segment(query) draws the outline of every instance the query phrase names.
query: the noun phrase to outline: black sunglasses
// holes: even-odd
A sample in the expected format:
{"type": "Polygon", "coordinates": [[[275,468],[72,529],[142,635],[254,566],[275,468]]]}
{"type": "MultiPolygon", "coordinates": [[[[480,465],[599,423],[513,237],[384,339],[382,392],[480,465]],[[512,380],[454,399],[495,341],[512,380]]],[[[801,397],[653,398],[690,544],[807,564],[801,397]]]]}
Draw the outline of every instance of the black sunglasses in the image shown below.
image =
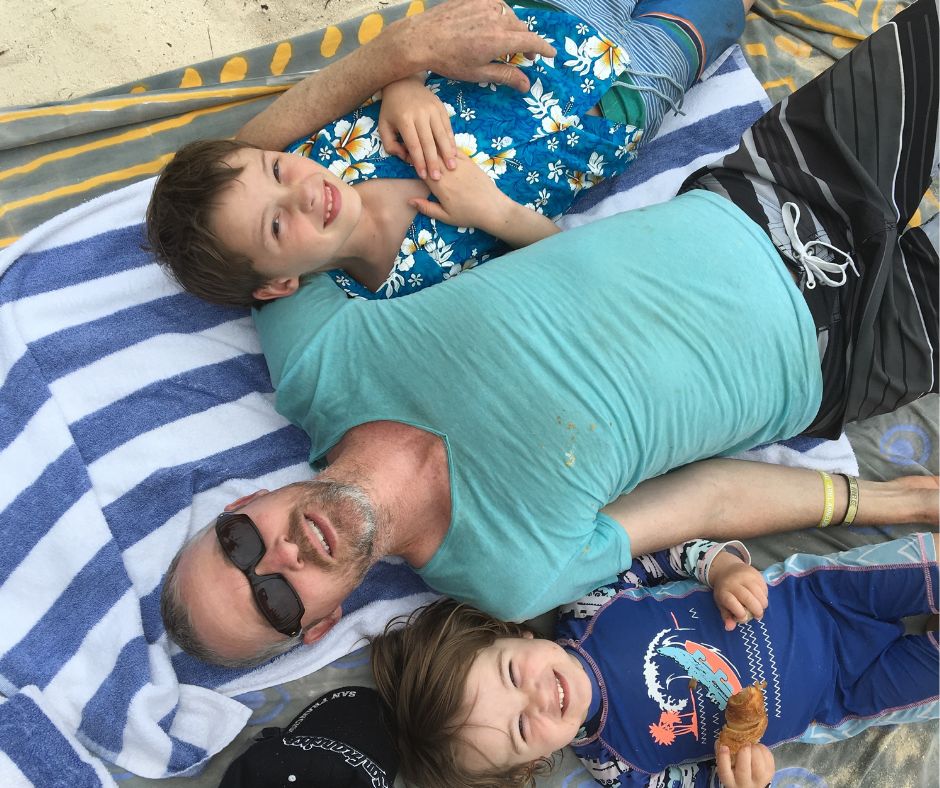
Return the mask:
{"type": "Polygon", "coordinates": [[[296,591],[280,573],[257,575],[254,570],[265,554],[266,550],[264,540],[254,522],[244,513],[221,513],[215,522],[215,532],[222,550],[235,567],[244,573],[249,582],[254,600],[260,612],[272,627],[288,637],[296,637],[301,631],[301,622],[305,609],[296,591]]]}

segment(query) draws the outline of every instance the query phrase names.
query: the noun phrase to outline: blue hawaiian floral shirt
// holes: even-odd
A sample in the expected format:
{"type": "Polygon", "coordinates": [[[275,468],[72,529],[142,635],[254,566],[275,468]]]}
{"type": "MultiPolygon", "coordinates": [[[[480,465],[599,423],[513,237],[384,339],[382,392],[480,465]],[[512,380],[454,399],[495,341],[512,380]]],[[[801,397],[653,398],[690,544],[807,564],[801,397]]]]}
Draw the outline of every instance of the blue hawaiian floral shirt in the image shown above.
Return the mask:
{"type": "MultiPolygon", "coordinates": [[[[578,18],[562,12],[518,8],[529,28],[548,40],[558,52],[554,58],[516,56],[510,61],[524,70],[531,83],[525,94],[508,87],[454,81],[431,74],[425,84],[447,107],[458,148],[479,165],[514,200],[552,218],[563,213],[580,191],[624,170],[635,157],[643,129],[587,114],[630,63],[625,52],[578,18]]],[[[372,299],[405,295],[450,278],[509,250],[505,244],[479,229],[452,226],[417,213],[408,230],[386,281],[375,293],[338,268],[327,273],[351,296],[372,299]]],[[[313,158],[348,183],[371,178],[416,178],[414,167],[385,152],[377,131],[380,102],[372,99],[350,115],[330,124],[313,136],[294,143],[287,151],[313,158]]]]}

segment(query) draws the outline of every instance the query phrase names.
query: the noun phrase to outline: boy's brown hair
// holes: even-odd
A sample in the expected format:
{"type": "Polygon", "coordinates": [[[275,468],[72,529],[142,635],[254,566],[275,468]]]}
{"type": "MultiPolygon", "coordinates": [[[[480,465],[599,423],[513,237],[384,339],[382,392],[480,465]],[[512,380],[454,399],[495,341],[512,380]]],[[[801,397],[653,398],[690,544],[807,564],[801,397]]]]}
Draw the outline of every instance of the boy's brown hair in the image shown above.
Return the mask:
{"type": "Polygon", "coordinates": [[[241,174],[242,169],[230,166],[225,160],[237,151],[257,146],[234,140],[203,140],[190,143],[180,149],[163,171],[156,184],[147,211],[147,231],[149,244],[161,264],[165,266],[184,289],[209,302],[226,305],[249,306],[257,304],[252,292],[265,284],[266,278],[254,270],[252,261],[246,256],[232,252],[219,237],[209,229],[209,218],[223,189],[241,174]]]}
{"type": "Polygon", "coordinates": [[[465,604],[444,598],[414,612],[401,627],[403,616],[390,622],[383,635],[372,640],[372,668],[379,693],[392,711],[402,774],[410,782],[426,787],[445,785],[449,788],[490,788],[533,785],[535,775],[551,769],[551,761],[543,759],[505,771],[490,773],[469,773],[458,764],[457,752],[467,711],[464,707],[468,672],[478,652],[500,638],[521,637],[529,630],[522,625],[502,622],[465,604]]]}

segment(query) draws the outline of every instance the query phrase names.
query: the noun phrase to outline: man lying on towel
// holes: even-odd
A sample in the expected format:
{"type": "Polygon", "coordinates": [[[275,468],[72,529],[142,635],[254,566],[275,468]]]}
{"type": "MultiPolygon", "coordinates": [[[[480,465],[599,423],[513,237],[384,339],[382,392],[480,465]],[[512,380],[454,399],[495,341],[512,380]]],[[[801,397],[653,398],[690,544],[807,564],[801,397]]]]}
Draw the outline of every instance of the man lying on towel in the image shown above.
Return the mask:
{"type": "Polygon", "coordinates": [[[909,478],[883,483],[836,479],[811,471],[709,458],[801,434],[834,437],[850,421],[892,409],[937,388],[937,252],[925,231],[905,228],[929,182],[937,125],[937,84],[914,79],[916,61],[937,71],[937,8],[931,0],[919,0],[818,78],[766,114],[746,133],[738,150],[688,179],[680,196],[662,205],[621,214],[535,243],[465,276],[401,299],[373,303],[349,298],[327,276],[315,275],[294,294],[263,307],[255,316],[275,386],[278,410],[306,430],[312,441],[311,460],[322,471],[316,480],[239,498],[180,552],[165,582],[163,606],[168,633],[186,649],[207,660],[241,665],[322,637],[339,618],[342,604],[369,566],[384,556],[402,555],[433,588],[507,619],[526,619],[610,581],[637,555],[701,536],[722,540],[839,523],[937,522],[936,480],[909,478]],[[849,84],[866,95],[849,106],[841,101],[849,84]]]}

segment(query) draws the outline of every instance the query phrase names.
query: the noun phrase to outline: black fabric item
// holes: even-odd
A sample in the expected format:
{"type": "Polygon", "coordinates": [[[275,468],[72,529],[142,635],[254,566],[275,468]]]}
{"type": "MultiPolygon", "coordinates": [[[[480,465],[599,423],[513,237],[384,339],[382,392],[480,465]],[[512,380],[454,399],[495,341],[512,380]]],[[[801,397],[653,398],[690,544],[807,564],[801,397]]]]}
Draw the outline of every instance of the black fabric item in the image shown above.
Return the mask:
{"type": "Polygon", "coordinates": [[[936,148],[940,91],[937,60],[940,47],[936,0],[917,0],[831,67],[770,110],[747,131],[738,150],[690,176],[681,189],[701,188],[718,193],[735,203],[766,232],[792,270],[804,277],[801,265],[791,256],[791,241],[783,231],[782,204],[790,201],[801,210],[797,233],[802,241],[824,240],[851,254],[861,276],[850,273],[846,284],[838,288],[801,288],[815,322],[822,353],[823,397],[819,414],[804,434],[837,438],[845,423],[892,410],[938,388],[938,255],[927,234],[937,230],[907,227],[931,179],[936,148]]]}
{"type": "Polygon", "coordinates": [[[284,729],[266,728],[259,739],[230,765],[220,784],[220,788],[383,788],[392,788],[400,762],[389,731],[384,704],[375,690],[360,686],[348,686],[327,692],[311,704],[284,729]]]}

